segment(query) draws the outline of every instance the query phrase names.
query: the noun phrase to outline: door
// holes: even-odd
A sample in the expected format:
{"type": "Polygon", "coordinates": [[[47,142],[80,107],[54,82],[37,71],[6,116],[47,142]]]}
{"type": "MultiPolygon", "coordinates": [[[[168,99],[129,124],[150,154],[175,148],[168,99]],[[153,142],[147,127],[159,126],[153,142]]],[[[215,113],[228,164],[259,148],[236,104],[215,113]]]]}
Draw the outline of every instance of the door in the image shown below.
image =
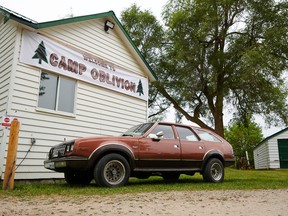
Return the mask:
{"type": "Polygon", "coordinates": [[[188,168],[200,168],[202,164],[205,153],[205,146],[203,142],[199,140],[195,133],[193,132],[191,128],[182,126],[176,126],[176,130],[180,140],[182,153],[182,166],[188,168]]]}
{"type": "Polygon", "coordinates": [[[288,139],[278,139],[278,146],[279,156],[280,164],[280,168],[288,168],[288,139]]]}
{"type": "Polygon", "coordinates": [[[181,159],[180,152],[180,144],[179,140],[175,138],[175,134],[171,125],[158,124],[148,136],[139,140],[139,159],[138,164],[139,168],[143,168],[158,169],[160,168],[165,169],[171,169],[179,167],[179,163],[181,159]]]}

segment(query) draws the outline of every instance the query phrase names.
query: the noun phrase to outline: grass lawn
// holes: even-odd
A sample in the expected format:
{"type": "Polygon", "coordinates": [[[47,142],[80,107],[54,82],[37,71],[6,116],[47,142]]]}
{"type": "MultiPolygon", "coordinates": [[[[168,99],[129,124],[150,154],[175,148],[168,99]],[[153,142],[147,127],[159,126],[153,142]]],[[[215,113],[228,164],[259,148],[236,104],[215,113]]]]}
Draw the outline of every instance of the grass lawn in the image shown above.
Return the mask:
{"type": "Polygon", "coordinates": [[[141,180],[134,178],[130,178],[128,185],[124,187],[116,188],[102,188],[93,183],[87,186],[71,186],[64,183],[54,184],[22,184],[15,182],[15,187],[13,191],[0,191],[0,196],[25,196],[48,195],[100,195],[123,194],[129,193],[150,192],[173,191],[182,191],[205,190],[242,190],[265,189],[279,189],[288,188],[288,170],[238,170],[230,168],[225,168],[225,178],[223,183],[217,184],[203,182],[202,177],[199,173],[192,176],[181,175],[179,180],[175,183],[165,184],[161,177],[151,177],[145,180],[141,180]]]}

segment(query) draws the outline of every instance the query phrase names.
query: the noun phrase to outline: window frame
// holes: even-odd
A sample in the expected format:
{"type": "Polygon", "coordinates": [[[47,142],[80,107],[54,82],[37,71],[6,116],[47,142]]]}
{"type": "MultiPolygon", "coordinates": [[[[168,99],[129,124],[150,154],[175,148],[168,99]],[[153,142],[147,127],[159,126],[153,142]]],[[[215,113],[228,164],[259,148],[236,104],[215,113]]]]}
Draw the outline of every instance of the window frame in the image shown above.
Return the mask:
{"type": "Polygon", "coordinates": [[[70,77],[55,73],[52,72],[47,70],[40,70],[40,75],[39,80],[37,100],[36,110],[42,112],[52,113],[57,114],[74,117],[76,117],[76,109],[77,101],[76,103],[77,98],[78,88],[78,80],[76,80],[70,77]],[[55,104],[55,108],[53,109],[43,107],[39,106],[39,102],[40,98],[39,94],[40,90],[41,80],[41,74],[44,73],[45,73],[53,75],[57,77],[56,92],[55,104]],[[75,82],[74,88],[73,107],[73,112],[59,110],[59,95],[61,82],[61,78],[64,78],[72,80],[75,82]]]}

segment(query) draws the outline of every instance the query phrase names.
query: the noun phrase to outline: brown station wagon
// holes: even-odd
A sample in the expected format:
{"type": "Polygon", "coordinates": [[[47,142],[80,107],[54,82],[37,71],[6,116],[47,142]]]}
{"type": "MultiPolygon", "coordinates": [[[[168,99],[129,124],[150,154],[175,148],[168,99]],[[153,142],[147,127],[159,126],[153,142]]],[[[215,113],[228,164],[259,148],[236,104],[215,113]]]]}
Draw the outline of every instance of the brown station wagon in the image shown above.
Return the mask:
{"type": "Polygon", "coordinates": [[[99,186],[108,187],[114,187],[126,185],[130,177],[147,178],[153,175],[161,175],[165,181],[177,181],[181,174],[194,175],[195,171],[202,174],[204,181],[218,183],[223,181],[224,177],[224,167],[233,165],[235,160],[232,147],[228,142],[213,132],[202,128],[172,123],[157,122],[155,123],[145,123],[133,127],[120,136],[116,137],[98,136],[99,137],[81,138],[59,144],[51,148],[49,155],[49,159],[44,162],[45,168],[59,172],[64,172],[66,182],[70,184],[89,184],[93,178],[99,186]]]}

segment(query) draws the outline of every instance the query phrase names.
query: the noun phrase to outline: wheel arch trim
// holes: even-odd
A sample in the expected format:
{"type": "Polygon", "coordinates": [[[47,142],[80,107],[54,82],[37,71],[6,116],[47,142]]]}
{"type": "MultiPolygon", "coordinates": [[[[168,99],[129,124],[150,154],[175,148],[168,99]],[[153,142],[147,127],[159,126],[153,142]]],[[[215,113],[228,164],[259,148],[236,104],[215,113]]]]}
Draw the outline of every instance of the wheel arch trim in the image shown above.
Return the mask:
{"type": "Polygon", "coordinates": [[[207,152],[206,153],[203,158],[202,168],[201,169],[203,170],[207,163],[211,158],[218,158],[222,163],[224,167],[225,163],[225,162],[223,153],[215,149],[213,149],[207,152]]]}
{"type": "Polygon", "coordinates": [[[109,144],[105,144],[95,149],[90,155],[88,159],[89,161],[89,167],[92,168],[101,157],[110,153],[117,153],[123,156],[127,159],[129,164],[130,164],[132,170],[135,166],[135,156],[131,149],[122,144],[111,143],[109,144]]]}

